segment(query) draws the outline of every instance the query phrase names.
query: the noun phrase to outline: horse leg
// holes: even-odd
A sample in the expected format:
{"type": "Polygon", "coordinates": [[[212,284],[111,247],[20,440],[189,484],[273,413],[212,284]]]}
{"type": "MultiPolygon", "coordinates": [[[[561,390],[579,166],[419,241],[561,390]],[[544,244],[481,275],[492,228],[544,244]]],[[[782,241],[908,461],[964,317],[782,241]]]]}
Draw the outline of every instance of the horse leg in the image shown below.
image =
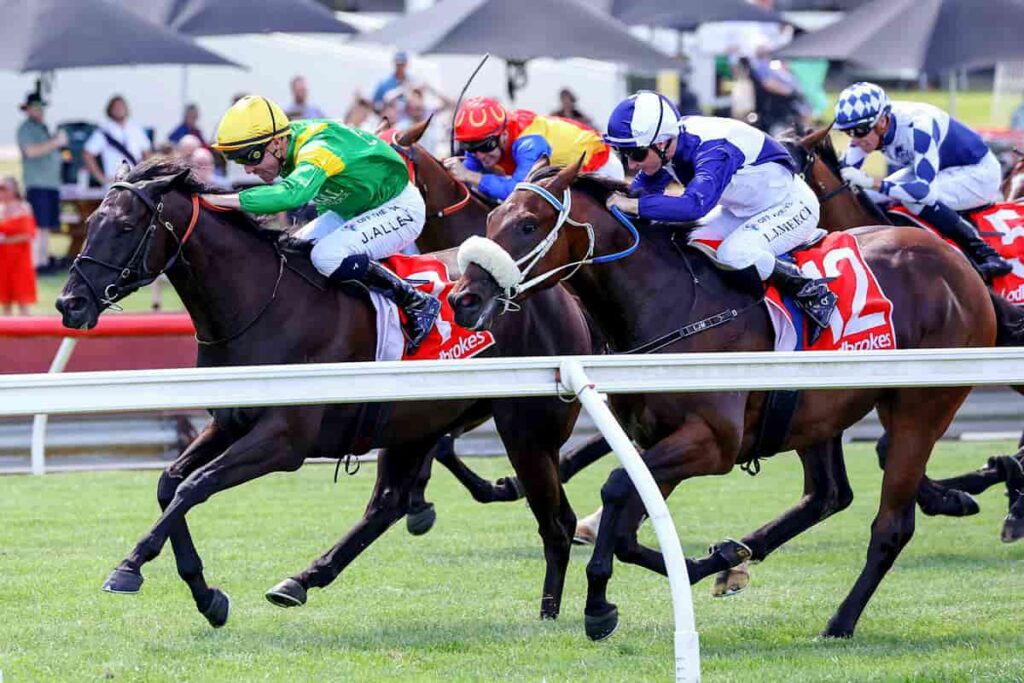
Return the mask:
{"type": "MultiPolygon", "coordinates": [[[[955,517],[970,516],[976,514],[980,511],[980,506],[970,493],[975,493],[947,483],[952,480],[934,481],[925,475],[919,485],[916,497],[917,503],[925,515],[932,516],[948,516],[955,517]]],[[[889,445],[888,433],[884,433],[876,444],[876,452],[878,456],[880,470],[885,468],[886,456],[889,445]]]]}
{"type": "Polygon", "coordinates": [[[559,476],[562,483],[568,483],[577,473],[611,452],[611,448],[604,437],[599,434],[559,458],[559,476]]]}
{"type": "MultiPolygon", "coordinates": [[[[593,640],[601,640],[612,635],[618,624],[617,606],[607,600],[607,587],[613,572],[613,559],[616,552],[655,571],[664,571],[664,563],[658,552],[636,545],[632,548],[628,537],[623,541],[626,527],[634,534],[642,514],[642,502],[638,507],[639,495],[624,469],[618,468],[611,473],[601,490],[603,509],[592,556],[587,566],[588,592],[584,615],[586,634],[593,640]]],[[[730,471],[735,461],[735,450],[724,451],[709,424],[697,416],[690,416],[679,429],[644,452],[643,458],[664,495],[685,478],[709,474],[724,474],[730,471]]]]}
{"type": "Polygon", "coordinates": [[[829,441],[798,451],[804,474],[803,495],[797,504],[772,521],[743,538],[739,544],[730,538],[712,547],[708,557],[688,562],[691,584],[713,573],[725,571],[748,560],[761,561],[783,544],[836,513],[847,508],[852,503],[853,493],[848,480],[843,455],[841,434],[829,441]]]}
{"type": "Polygon", "coordinates": [[[915,497],[930,454],[935,443],[945,431],[969,390],[961,388],[898,390],[892,398],[878,406],[883,425],[891,436],[891,445],[884,472],[878,512],[872,524],[865,566],[849,593],[829,621],[823,633],[824,637],[852,637],[857,623],[867,603],[902,550],[913,536],[915,525],[915,497]]]}
{"type": "MultiPolygon", "coordinates": [[[[179,522],[172,525],[169,536],[173,551],[179,576],[188,586],[199,612],[216,628],[223,626],[227,620],[230,602],[226,594],[221,589],[208,587],[203,572],[202,561],[194,545],[186,520],[182,517],[179,522]]],[[[157,488],[157,496],[161,510],[165,510],[173,500],[175,493],[183,480],[197,468],[206,464],[230,445],[230,437],[211,421],[175,461],[161,474],[157,488]]]]}
{"type": "Polygon", "coordinates": [[[446,435],[439,444],[435,459],[447,468],[455,477],[470,493],[474,500],[481,503],[502,502],[509,502],[517,500],[523,497],[524,493],[516,477],[504,477],[492,483],[484,479],[471,470],[457,455],[454,448],[454,440],[446,435]]]}
{"type": "Polygon", "coordinates": [[[290,415],[295,423],[301,423],[307,430],[300,432],[289,424],[288,414],[280,413],[273,415],[268,413],[247,433],[208,463],[197,468],[178,485],[171,500],[151,530],[139,541],[131,552],[111,574],[104,586],[109,592],[137,592],[143,580],[140,567],[158,556],[172,528],[180,522],[191,508],[205,501],[214,494],[272,472],[298,469],[304,458],[303,451],[292,446],[297,434],[311,435],[315,430],[323,411],[306,409],[306,413],[292,409],[290,415]]]}
{"type": "Polygon", "coordinates": [[[430,439],[382,450],[378,456],[376,485],[362,517],[337,544],[311,563],[307,569],[280,582],[264,594],[270,602],[281,607],[292,607],[305,604],[309,588],[324,588],[331,584],[348,565],[408,511],[411,493],[423,464],[435,442],[430,439]]]}
{"type": "Polygon", "coordinates": [[[1006,478],[1007,492],[1009,500],[1009,511],[1005,520],[1001,536],[1001,540],[1006,543],[1014,542],[1024,537],[1024,466],[1012,457],[1006,457],[998,462],[999,466],[1004,470],[1006,478]]]}
{"type": "Polygon", "coordinates": [[[556,619],[560,611],[566,573],[571,553],[571,541],[576,520],[558,476],[558,449],[568,436],[575,417],[575,408],[559,406],[558,410],[538,411],[529,401],[507,400],[495,405],[495,421],[516,474],[538,526],[538,532],[542,540],[546,568],[542,591],[540,614],[541,619],[556,619]],[[571,416],[566,414],[567,409],[574,411],[571,416]]]}
{"type": "Polygon", "coordinates": [[[418,536],[423,535],[430,531],[436,522],[436,513],[434,505],[425,499],[425,491],[431,476],[432,465],[437,454],[443,450],[453,448],[453,439],[449,434],[440,438],[437,444],[424,459],[413,484],[409,496],[409,507],[406,516],[406,528],[411,535],[418,536]]]}

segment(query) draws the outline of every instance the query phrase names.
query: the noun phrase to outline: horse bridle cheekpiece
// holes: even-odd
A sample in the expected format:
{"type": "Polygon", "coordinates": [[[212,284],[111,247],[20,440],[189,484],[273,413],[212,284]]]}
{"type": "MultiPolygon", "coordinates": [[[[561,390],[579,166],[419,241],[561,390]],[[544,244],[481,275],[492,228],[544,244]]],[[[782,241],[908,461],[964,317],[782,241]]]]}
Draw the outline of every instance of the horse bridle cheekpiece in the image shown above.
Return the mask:
{"type": "Polygon", "coordinates": [[[472,237],[463,246],[473,245],[470,250],[459,249],[460,266],[464,272],[463,261],[476,262],[487,270],[486,265],[475,260],[469,251],[476,250],[488,252],[507,267],[501,276],[488,270],[503,289],[507,311],[508,302],[558,272],[572,269],[559,280],[567,280],[583,265],[607,263],[627,257],[637,249],[641,236],[630,220],[616,207],[610,212],[633,234],[633,244],[621,251],[610,254],[593,257],[596,241],[592,223],[580,223],[570,217],[572,196],[570,187],[564,190],[561,202],[546,189],[534,183],[522,182],[515,186],[515,191],[529,191],[541,197],[558,212],[554,227],[532,250],[519,259],[515,259],[496,243],[486,238],[472,237]],[[586,229],[588,237],[588,247],[583,259],[562,265],[527,280],[527,277],[534,268],[550,251],[557,241],[562,227],[566,224],[586,229]]]}
{"type": "Polygon", "coordinates": [[[101,310],[109,307],[119,311],[116,302],[138,289],[154,281],[177,261],[194,224],[194,218],[188,232],[183,239],[178,239],[172,223],[163,218],[162,213],[164,206],[162,200],[154,201],[143,189],[134,184],[123,181],[118,181],[111,184],[106,196],[116,190],[127,190],[137,197],[148,208],[150,215],[150,221],[127,263],[123,265],[109,263],[88,255],[80,254],[76,257],[71,267],[71,272],[76,272],[86,285],[95,301],[101,310]],[[154,274],[150,274],[147,263],[153,238],[157,230],[162,227],[167,230],[179,245],[175,253],[161,269],[154,274]],[[104,288],[101,296],[82,268],[82,264],[94,264],[108,270],[119,272],[117,281],[108,285],[104,288]]]}

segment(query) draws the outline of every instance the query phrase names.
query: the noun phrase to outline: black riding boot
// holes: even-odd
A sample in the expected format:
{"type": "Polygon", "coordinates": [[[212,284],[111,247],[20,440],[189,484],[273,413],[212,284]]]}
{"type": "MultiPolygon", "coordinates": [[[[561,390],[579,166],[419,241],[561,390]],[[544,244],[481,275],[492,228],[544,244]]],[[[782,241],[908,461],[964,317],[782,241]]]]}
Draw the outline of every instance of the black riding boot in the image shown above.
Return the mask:
{"type": "Polygon", "coordinates": [[[379,263],[360,255],[346,258],[334,273],[329,276],[329,281],[335,284],[344,281],[357,280],[370,287],[391,293],[395,302],[406,314],[405,329],[407,340],[406,349],[409,354],[414,352],[430,332],[440,312],[441,302],[436,298],[420,291],[379,263]]]}
{"type": "Polygon", "coordinates": [[[933,226],[944,236],[956,243],[970,260],[981,275],[986,279],[1010,273],[1013,267],[979,236],[975,226],[944,204],[937,203],[932,206],[927,206],[920,211],[919,215],[933,226]]]}
{"type": "Polygon", "coordinates": [[[828,279],[815,279],[805,276],[794,263],[776,258],[773,274],[773,280],[780,290],[794,297],[797,304],[814,324],[808,328],[808,345],[813,345],[818,339],[823,330],[829,325],[829,321],[837,302],[837,297],[827,286],[828,279]]]}

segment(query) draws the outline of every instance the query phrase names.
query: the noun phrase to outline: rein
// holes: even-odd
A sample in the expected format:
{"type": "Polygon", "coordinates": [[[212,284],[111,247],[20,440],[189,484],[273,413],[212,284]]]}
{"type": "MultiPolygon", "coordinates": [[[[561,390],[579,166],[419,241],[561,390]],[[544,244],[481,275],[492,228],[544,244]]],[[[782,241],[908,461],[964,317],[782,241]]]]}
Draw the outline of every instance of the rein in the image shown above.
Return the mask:
{"type": "MultiPolygon", "coordinates": [[[[839,195],[848,191],[853,192],[849,181],[843,181],[838,187],[826,192],[818,198],[820,204],[824,204],[839,195]]],[[[798,175],[806,182],[810,182],[809,179],[810,170],[817,158],[813,151],[806,151],[806,160],[798,175]]]]}
{"type": "MultiPolygon", "coordinates": [[[[70,269],[82,279],[100,310],[107,308],[122,310],[116,302],[138,289],[151,283],[175,265],[182,256],[184,247],[197,227],[200,214],[200,205],[210,211],[224,212],[232,210],[215,206],[201,199],[197,193],[191,196],[192,209],[188,225],[181,239],[176,236],[173,223],[163,218],[164,205],[162,199],[155,202],[139,187],[129,182],[119,181],[111,184],[106,195],[116,190],[125,190],[130,192],[146,206],[152,218],[143,235],[126,264],[122,266],[106,262],[84,254],[77,256],[70,269]],[[159,227],[165,228],[177,243],[177,249],[163,267],[151,275],[147,263],[153,237],[159,227]],[[118,282],[107,285],[101,298],[93,284],[82,269],[82,264],[95,264],[109,270],[119,271],[118,282]]],[[[270,297],[254,318],[237,332],[219,339],[207,340],[200,338],[197,331],[195,338],[198,344],[208,346],[220,345],[236,339],[253,327],[263,316],[277,297],[287,258],[276,243],[272,246],[279,258],[279,271],[270,297]]]]}

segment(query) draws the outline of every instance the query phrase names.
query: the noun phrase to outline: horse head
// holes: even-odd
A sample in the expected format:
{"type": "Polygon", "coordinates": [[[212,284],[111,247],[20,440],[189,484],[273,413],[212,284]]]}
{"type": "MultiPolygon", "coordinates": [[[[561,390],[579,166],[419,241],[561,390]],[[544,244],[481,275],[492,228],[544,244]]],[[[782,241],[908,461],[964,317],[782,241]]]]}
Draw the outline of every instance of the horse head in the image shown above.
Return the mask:
{"type": "MultiPolygon", "coordinates": [[[[198,185],[187,166],[161,159],[146,163],[129,172],[119,171],[99,207],[87,219],[87,238],[82,252],[72,263],[70,275],[56,303],[56,308],[62,314],[64,326],[71,328],[89,329],[95,326],[101,312],[141,287],[151,282],[173,264],[183,243],[186,226],[176,224],[168,217],[165,202],[176,189],[186,190],[198,185]]],[[[187,200],[181,196],[182,209],[187,200]]]]}
{"type": "Polygon", "coordinates": [[[868,197],[842,180],[840,160],[830,137],[831,125],[797,137],[782,138],[781,142],[795,160],[799,173],[818,198],[821,205],[821,225],[828,230],[840,230],[878,223],[885,224],[889,222],[868,197]]]}
{"type": "Polygon", "coordinates": [[[525,295],[526,291],[551,287],[572,274],[574,268],[590,257],[594,247],[593,227],[590,222],[590,207],[573,208],[570,189],[579,174],[583,161],[582,157],[574,164],[563,168],[547,167],[532,176],[537,181],[524,183],[488,216],[486,237],[471,237],[459,249],[459,264],[462,276],[448,298],[459,324],[475,330],[490,326],[499,301],[525,295]]]}

